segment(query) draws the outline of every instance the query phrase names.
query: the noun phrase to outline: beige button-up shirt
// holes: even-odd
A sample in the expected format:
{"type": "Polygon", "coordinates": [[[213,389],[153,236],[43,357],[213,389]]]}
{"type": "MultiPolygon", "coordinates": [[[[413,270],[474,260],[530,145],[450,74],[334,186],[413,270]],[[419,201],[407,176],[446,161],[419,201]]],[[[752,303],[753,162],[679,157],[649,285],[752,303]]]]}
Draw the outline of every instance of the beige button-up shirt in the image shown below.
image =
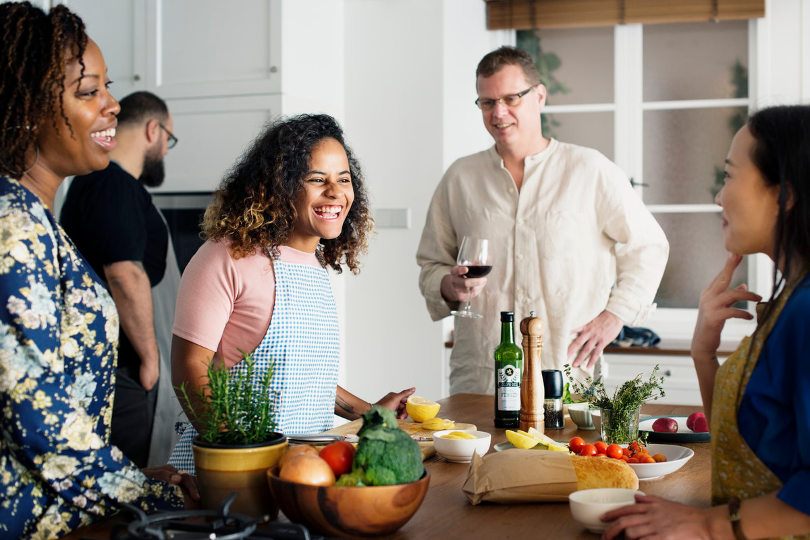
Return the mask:
{"type": "Polygon", "coordinates": [[[519,322],[532,311],[546,323],[542,355],[543,369],[560,369],[568,362],[567,349],[573,338],[572,330],[586,324],[606,308],[627,324],[639,324],[649,313],[666,264],[669,247],[663,231],[631,187],[624,171],[595,150],[553,140],[541,153],[525,158],[523,187],[519,191],[494,147],[458,160],[449,167],[433,195],[417,254],[417,262],[421,268],[419,284],[433,321],[450,315],[451,308],[439,292],[442,279],[455,264],[459,245],[465,235],[490,239],[493,267],[483,293],[472,300],[472,310],[485,316],[481,319],[455,318],[455,344],[451,357],[450,392],[494,393],[494,350],[500,339],[499,312],[515,311],[516,342],[520,344],[519,322]]]}

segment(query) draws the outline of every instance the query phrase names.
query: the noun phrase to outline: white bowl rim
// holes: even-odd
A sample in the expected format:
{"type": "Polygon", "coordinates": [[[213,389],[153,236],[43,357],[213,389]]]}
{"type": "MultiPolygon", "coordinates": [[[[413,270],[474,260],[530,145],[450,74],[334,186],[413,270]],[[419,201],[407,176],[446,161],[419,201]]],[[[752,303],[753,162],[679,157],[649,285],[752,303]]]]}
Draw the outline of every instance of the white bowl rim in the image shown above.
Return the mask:
{"type": "Polygon", "coordinates": [[[433,435],[434,443],[436,439],[442,438],[449,441],[456,440],[465,440],[470,441],[473,439],[446,439],[441,436],[453,432],[460,432],[469,433],[475,435],[476,439],[474,440],[491,439],[491,434],[480,430],[466,429],[449,429],[447,430],[434,431],[433,435]]]}
{"type": "Polygon", "coordinates": [[[600,493],[611,493],[624,495],[628,494],[632,496],[628,504],[635,503],[635,494],[646,495],[643,491],[637,489],[623,488],[595,488],[589,489],[580,490],[570,493],[568,497],[570,502],[595,506],[604,506],[613,505],[624,502],[620,500],[608,502],[599,502],[584,500],[581,498],[600,493]]]}

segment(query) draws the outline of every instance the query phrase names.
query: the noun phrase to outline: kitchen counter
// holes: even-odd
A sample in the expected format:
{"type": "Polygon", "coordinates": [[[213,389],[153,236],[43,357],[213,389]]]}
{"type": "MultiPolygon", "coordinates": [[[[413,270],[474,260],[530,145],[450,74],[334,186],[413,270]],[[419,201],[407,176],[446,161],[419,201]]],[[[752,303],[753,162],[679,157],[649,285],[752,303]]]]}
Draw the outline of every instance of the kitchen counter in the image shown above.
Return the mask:
{"type": "MultiPolygon", "coordinates": [[[[431,476],[429,489],[420,508],[410,521],[389,538],[401,539],[462,538],[535,537],[539,534],[544,537],[572,539],[593,539],[598,537],[589,533],[572,519],[567,502],[549,503],[513,504],[509,505],[485,503],[472,507],[461,490],[469,465],[448,462],[436,455],[424,461],[431,476]]],[[[708,506],[710,502],[710,443],[705,443],[683,444],[695,451],[695,456],[678,471],[662,478],[640,482],[640,489],[646,493],[660,496],[687,504],[708,506]]],[[[441,400],[440,417],[476,424],[477,429],[492,433],[492,446],[506,440],[504,430],[493,425],[493,397],[489,395],[458,394],[441,400]]],[[[568,440],[577,434],[590,443],[600,438],[597,430],[581,431],[567,418],[564,430],[548,430],[546,434],[557,440],[568,440]]],[[[651,404],[644,406],[641,413],[652,415],[687,415],[696,410],[693,406],[651,404]]],[[[79,529],[66,538],[109,538],[110,522],[79,529]]]]}

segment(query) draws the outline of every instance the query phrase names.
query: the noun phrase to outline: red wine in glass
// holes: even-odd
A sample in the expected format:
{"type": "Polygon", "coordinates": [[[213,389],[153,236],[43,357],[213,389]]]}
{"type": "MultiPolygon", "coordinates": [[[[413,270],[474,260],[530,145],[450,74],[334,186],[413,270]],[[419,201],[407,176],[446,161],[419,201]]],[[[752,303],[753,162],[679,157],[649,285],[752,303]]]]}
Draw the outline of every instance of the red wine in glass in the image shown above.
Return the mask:
{"type": "Polygon", "coordinates": [[[467,272],[462,276],[468,278],[478,278],[483,277],[489,274],[492,269],[492,265],[467,265],[467,272]]]}

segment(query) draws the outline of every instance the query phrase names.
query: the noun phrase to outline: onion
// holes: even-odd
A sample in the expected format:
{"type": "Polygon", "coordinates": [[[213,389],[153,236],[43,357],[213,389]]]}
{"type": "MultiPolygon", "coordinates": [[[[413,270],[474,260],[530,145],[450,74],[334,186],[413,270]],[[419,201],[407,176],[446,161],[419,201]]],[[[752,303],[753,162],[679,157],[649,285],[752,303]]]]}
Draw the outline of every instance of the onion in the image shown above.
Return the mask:
{"type": "Polygon", "coordinates": [[[316,448],[310,445],[297,445],[295,446],[289,446],[286,452],[280,459],[278,465],[279,469],[283,469],[285,464],[294,457],[304,454],[308,454],[317,456],[319,452],[316,448]]]}
{"type": "Polygon", "coordinates": [[[316,455],[312,455],[308,453],[302,453],[288,460],[281,470],[279,477],[283,480],[291,482],[319,486],[327,486],[335,484],[335,477],[331,468],[327,462],[316,455]]]}

